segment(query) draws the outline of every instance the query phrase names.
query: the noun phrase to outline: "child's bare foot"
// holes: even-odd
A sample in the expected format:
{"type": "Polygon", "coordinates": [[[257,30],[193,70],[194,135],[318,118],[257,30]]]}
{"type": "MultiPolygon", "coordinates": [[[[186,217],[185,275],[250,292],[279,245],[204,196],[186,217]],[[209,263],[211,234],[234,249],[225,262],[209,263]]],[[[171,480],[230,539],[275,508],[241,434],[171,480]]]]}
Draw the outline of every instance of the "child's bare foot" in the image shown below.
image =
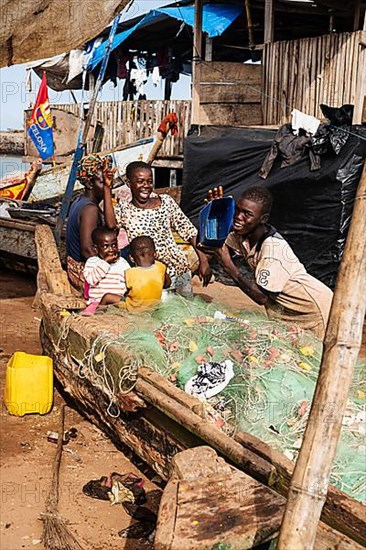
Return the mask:
{"type": "Polygon", "coordinates": [[[94,315],[98,307],[99,303],[100,302],[95,301],[88,305],[81,313],[81,315],[86,316],[90,316],[94,315]]]}

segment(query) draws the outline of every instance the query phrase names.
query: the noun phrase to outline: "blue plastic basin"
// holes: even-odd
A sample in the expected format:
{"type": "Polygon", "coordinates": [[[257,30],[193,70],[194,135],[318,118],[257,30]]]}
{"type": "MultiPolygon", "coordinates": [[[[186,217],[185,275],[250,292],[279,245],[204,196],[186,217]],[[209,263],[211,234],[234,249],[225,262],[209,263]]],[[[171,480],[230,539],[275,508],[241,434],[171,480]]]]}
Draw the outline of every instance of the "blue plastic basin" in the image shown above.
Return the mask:
{"type": "Polygon", "coordinates": [[[235,202],[233,198],[229,197],[224,197],[219,199],[215,199],[208,203],[199,213],[199,241],[202,245],[210,247],[221,247],[224,243],[232,227],[235,207],[235,202]]]}

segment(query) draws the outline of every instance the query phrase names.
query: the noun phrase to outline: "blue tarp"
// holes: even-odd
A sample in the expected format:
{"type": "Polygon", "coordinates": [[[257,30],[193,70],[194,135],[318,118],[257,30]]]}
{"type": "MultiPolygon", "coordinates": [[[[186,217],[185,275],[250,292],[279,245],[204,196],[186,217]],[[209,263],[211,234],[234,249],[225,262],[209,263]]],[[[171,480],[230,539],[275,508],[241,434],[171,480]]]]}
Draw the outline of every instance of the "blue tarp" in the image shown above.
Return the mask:
{"type": "MultiPolygon", "coordinates": [[[[203,32],[207,33],[210,38],[220,36],[243,11],[243,7],[238,5],[217,4],[215,5],[203,5],[202,28],[203,32]]],[[[173,7],[161,8],[156,10],[178,20],[183,21],[192,27],[194,26],[194,13],[195,9],[193,5],[192,6],[180,7],[173,7]]]]}
{"type": "MultiPolygon", "coordinates": [[[[221,35],[243,11],[243,7],[238,5],[216,4],[203,6],[202,29],[211,38],[221,35]]],[[[194,6],[160,8],[155,10],[150,11],[147,15],[131,28],[117,34],[113,40],[112,51],[121,44],[134,32],[139,29],[152,23],[155,23],[169,17],[179,20],[192,27],[194,26],[194,6]]],[[[102,61],[106,47],[107,41],[103,41],[100,45],[96,47],[89,60],[87,66],[87,70],[92,70],[102,61]]]]}

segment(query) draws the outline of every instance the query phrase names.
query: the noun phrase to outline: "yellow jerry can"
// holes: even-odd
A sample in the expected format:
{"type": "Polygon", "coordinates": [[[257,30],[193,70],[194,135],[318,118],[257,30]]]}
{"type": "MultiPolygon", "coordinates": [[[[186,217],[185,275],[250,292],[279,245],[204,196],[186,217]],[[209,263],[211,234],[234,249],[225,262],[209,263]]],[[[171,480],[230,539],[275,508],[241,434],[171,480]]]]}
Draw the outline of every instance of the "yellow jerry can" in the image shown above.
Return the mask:
{"type": "Polygon", "coordinates": [[[5,404],[9,413],[13,415],[20,416],[27,414],[37,413],[42,415],[47,413],[51,410],[53,402],[53,362],[51,358],[47,356],[43,356],[33,355],[22,352],[15,352],[7,364],[5,391],[5,404]]]}

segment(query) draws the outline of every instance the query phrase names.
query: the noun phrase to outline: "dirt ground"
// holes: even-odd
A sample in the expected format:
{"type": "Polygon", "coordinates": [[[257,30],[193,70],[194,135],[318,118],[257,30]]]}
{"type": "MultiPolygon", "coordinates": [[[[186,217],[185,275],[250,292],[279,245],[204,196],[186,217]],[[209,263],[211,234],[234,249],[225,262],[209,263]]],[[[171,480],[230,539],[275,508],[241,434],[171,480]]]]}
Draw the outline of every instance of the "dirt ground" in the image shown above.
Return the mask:
{"type": "MultiPolygon", "coordinates": [[[[69,522],[69,528],[86,550],[111,550],[116,549],[145,550],[153,547],[148,541],[138,541],[118,537],[118,532],[134,522],[120,505],[112,506],[109,502],[86,497],[82,491],[83,485],[89,481],[114,472],[125,473],[133,472],[144,478],[148,501],[147,506],[153,509],[157,507],[159,488],[153,483],[119,450],[96,428],[71,408],[67,406],[65,426],[67,430],[74,426],[78,431],[77,437],[64,446],[60,475],[60,512],[69,522]]],[[[1,444],[0,478],[1,484],[1,533],[0,550],[43,549],[44,545],[41,541],[43,524],[39,517],[45,510],[45,503],[51,484],[56,444],[48,441],[46,432],[58,430],[60,406],[65,402],[56,390],[52,412],[46,415],[27,415],[19,417],[9,415],[2,399],[1,422],[0,428],[1,444]]],[[[1,395],[3,396],[7,360],[16,350],[34,354],[41,354],[38,332],[40,319],[39,312],[31,309],[35,288],[33,280],[0,273],[0,355],[1,395]]]]}

